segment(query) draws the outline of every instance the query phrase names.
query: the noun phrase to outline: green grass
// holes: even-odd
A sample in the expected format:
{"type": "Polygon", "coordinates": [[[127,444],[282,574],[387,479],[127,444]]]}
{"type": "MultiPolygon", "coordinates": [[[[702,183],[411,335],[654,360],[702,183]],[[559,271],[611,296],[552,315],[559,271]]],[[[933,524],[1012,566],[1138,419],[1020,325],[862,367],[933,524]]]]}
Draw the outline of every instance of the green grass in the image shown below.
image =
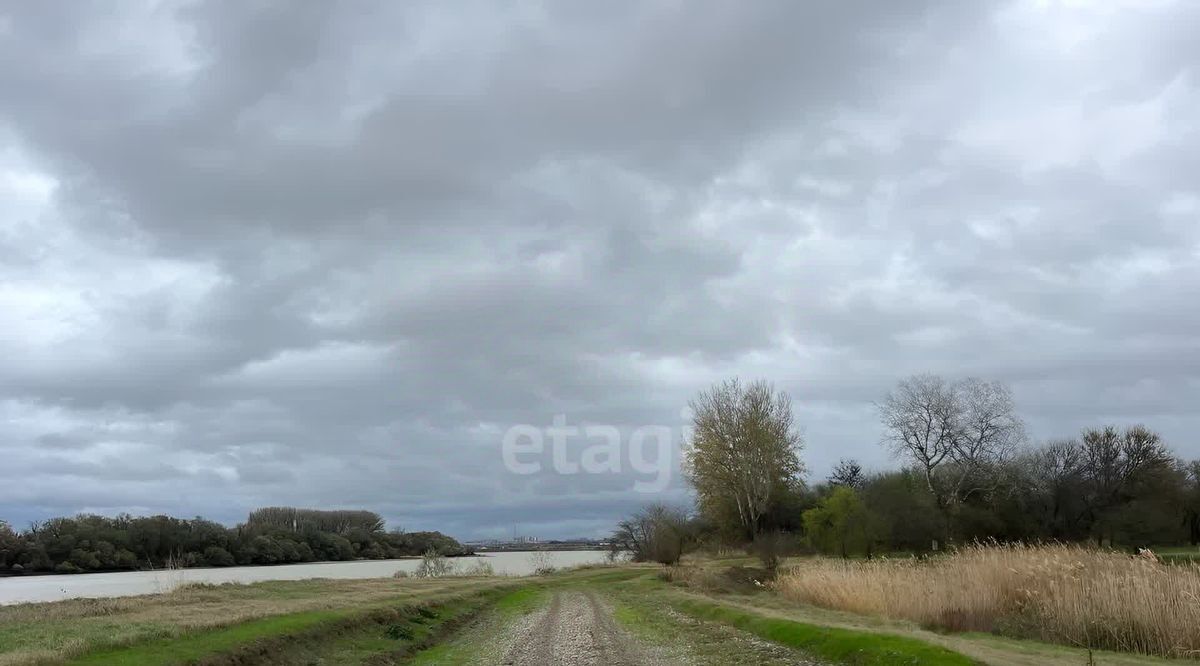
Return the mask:
{"type": "Polygon", "coordinates": [[[459,664],[468,663],[469,658],[474,654],[474,648],[468,647],[458,642],[435,645],[418,653],[410,663],[413,666],[429,666],[445,664],[459,664]]]}
{"type": "MultiPolygon", "coordinates": [[[[722,625],[832,663],[860,666],[917,664],[939,666],[955,666],[982,663],[965,655],[917,638],[868,630],[858,630],[801,622],[757,613],[752,610],[723,604],[716,598],[702,598],[682,593],[677,587],[664,583],[650,571],[643,571],[641,575],[609,588],[621,602],[615,610],[615,618],[630,631],[659,642],[682,630],[687,631],[706,654],[739,649],[736,643],[720,639],[720,632],[700,626],[683,629],[667,617],[669,608],[707,624],[722,625]]],[[[739,656],[732,651],[726,660],[732,663],[739,656]]]]}
{"type": "Polygon", "coordinates": [[[0,626],[0,665],[15,658],[13,652],[32,661],[31,655],[44,655],[46,659],[61,656],[67,646],[81,646],[77,649],[87,649],[92,646],[128,643],[176,636],[182,633],[169,622],[153,622],[145,621],[123,622],[118,618],[89,618],[87,622],[71,621],[58,621],[15,623],[0,626]]]}
{"type": "MultiPolygon", "coordinates": [[[[226,651],[246,642],[315,629],[304,624],[306,618],[318,618],[317,625],[379,610],[417,604],[439,604],[461,596],[493,588],[514,589],[520,581],[501,577],[474,579],[413,579],[273,581],[246,585],[189,586],[164,594],[108,599],[86,599],[0,607],[0,665],[39,663],[168,663],[212,652],[203,646],[213,646],[226,651]]],[[[610,581],[638,573],[616,568],[596,568],[561,572],[544,578],[525,580],[528,585],[570,584],[585,580],[610,581]]]]}
{"type": "Polygon", "coordinates": [[[472,625],[471,631],[464,632],[453,640],[435,645],[417,653],[410,663],[414,666],[431,666],[469,663],[472,659],[498,643],[505,628],[514,618],[531,612],[543,604],[546,598],[545,586],[522,587],[501,597],[488,609],[487,614],[477,625],[472,625]]]}
{"type": "Polygon", "coordinates": [[[363,664],[381,655],[406,656],[432,645],[452,628],[467,620],[497,597],[493,590],[431,607],[416,608],[384,622],[367,622],[357,629],[301,651],[305,662],[336,664],[363,664]]]}
{"type": "MultiPolygon", "coordinates": [[[[246,646],[264,642],[287,653],[281,663],[300,663],[300,656],[341,664],[360,663],[382,654],[412,655],[416,664],[461,664],[495,650],[511,620],[539,608],[551,590],[587,586],[613,599],[616,619],[632,633],[651,643],[705,657],[699,663],[752,664],[754,655],[738,655],[740,636],[751,635],[829,662],[855,665],[996,663],[1014,666],[1086,663],[1086,654],[1076,649],[991,635],[935,634],[907,624],[796,605],[764,590],[733,594],[711,594],[660,581],[657,568],[630,566],[563,572],[541,578],[481,581],[312,581],[204,588],[145,598],[64,602],[0,609],[0,664],[54,661],[64,655],[71,664],[147,665],[180,663],[234,654],[246,646]],[[436,618],[415,614],[416,603],[437,613],[436,618]],[[468,621],[469,631],[454,631],[468,621]]],[[[1096,653],[1098,663],[1131,665],[1168,662],[1131,655],[1096,653]]],[[[1164,549],[1166,555],[1191,555],[1190,549],[1164,549]]]]}
{"type": "Polygon", "coordinates": [[[498,599],[492,608],[497,612],[504,615],[522,614],[535,608],[541,603],[545,596],[545,590],[539,587],[526,587],[510,593],[498,599]]]}
{"type": "Polygon", "coordinates": [[[305,657],[325,657],[331,663],[356,663],[374,655],[419,649],[436,638],[443,627],[475,612],[501,597],[504,591],[490,587],[420,605],[407,604],[303,612],[279,615],[243,622],[229,626],[151,640],[128,646],[106,648],[89,652],[66,663],[79,666],[98,664],[126,666],[143,666],[186,663],[234,652],[257,642],[284,641],[275,651],[301,651],[305,657]]]}
{"type": "Polygon", "coordinates": [[[189,586],[164,594],[106,599],[79,599],[56,602],[0,606],[0,665],[36,663],[59,663],[96,651],[109,651],[154,641],[214,631],[266,618],[318,611],[362,611],[408,603],[431,602],[469,590],[511,583],[505,579],[463,580],[387,579],[369,580],[274,581],[244,585],[189,586]]]}
{"type": "Polygon", "coordinates": [[[1173,564],[1200,563],[1200,548],[1193,546],[1171,546],[1173,547],[1150,548],[1163,562],[1173,564]]]}
{"type": "Polygon", "coordinates": [[[704,666],[785,666],[795,663],[795,654],[790,649],[771,646],[765,641],[748,642],[749,635],[725,624],[699,621],[670,611],[670,606],[665,600],[651,596],[618,593],[610,596],[614,603],[614,620],[643,644],[660,646],[674,656],[679,655],[679,662],[704,666]]]}
{"type": "Polygon", "coordinates": [[[672,603],[675,608],[697,619],[724,623],[767,640],[799,650],[836,663],[863,666],[908,664],[938,666],[963,666],[979,663],[961,654],[912,638],[820,626],[764,616],[707,602],[682,599],[672,603]]]}
{"type": "Polygon", "coordinates": [[[126,648],[116,648],[92,652],[66,663],[81,666],[95,664],[119,666],[135,666],[184,662],[233,649],[243,644],[262,639],[279,637],[309,630],[319,625],[348,617],[352,613],[345,611],[316,611],[265,618],[248,622],[221,629],[173,638],[155,640],[139,645],[126,648]]]}

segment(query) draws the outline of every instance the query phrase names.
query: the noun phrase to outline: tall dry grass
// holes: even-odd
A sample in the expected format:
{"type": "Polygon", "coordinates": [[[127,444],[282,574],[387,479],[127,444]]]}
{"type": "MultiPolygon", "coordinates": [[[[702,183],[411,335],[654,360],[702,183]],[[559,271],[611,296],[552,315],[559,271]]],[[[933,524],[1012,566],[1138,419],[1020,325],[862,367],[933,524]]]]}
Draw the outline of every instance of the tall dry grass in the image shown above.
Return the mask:
{"type": "Polygon", "coordinates": [[[810,559],[785,569],[773,584],[778,593],[790,599],[827,608],[914,621],[926,627],[962,631],[987,631],[1087,647],[1166,656],[1200,656],[1200,565],[1166,565],[1118,553],[1066,545],[989,545],[970,546],[947,556],[924,559],[857,561],[810,559]]]}

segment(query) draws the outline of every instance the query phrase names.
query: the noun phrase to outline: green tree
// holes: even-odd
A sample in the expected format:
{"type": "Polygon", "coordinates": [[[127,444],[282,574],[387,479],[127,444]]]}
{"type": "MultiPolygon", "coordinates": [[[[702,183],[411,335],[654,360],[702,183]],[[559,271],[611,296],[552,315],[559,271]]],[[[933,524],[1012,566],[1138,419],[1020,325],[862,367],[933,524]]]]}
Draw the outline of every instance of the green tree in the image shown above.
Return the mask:
{"type": "Polygon", "coordinates": [[[1193,545],[1200,545],[1200,459],[1186,463],[1185,468],[1187,482],[1184,491],[1185,513],[1184,517],[1188,542],[1193,545]]]}
{"type": "Polygon", "coordinates": [[[837,554],[844,557],[854,554],[870,554],[874,531],[874,520],[858,493],[849,486],[839,485],[816,507],[807,511],[802,515],[807,536],[811,545],[827,554],[837,554]]]}
{"type": "Polygon", "coordinates": [[[803,444],[795,427],[790,397],[761,380],[744,386],[737,379],[718,384],[691,401],[693,430],[686,454],[686,472],[696,491],[700,513],[711,523],[751,540],[761,527],[761,520],[775,501],[796,484],[803,467],[798,454],[803,444]]]}
{"type": "Polygon", "coordinates": [[[930,548],[934,540],[941,538],[941,521],[935,507],[935,501],[920,474],[909,470],[903,470],[878,474],[870,477],[859,492],[874,520],[877,537],[890,550],[926,551],[930,548]]]}
{"type": "Polygon", "coordinates": [[[14,532],[6,521],[0,520],[0,568],[6,568],[19,563],[20,558],[23,553],[22,543],[18,535],[14,532]]]}
{"type": "Polygon", "coordinates": [[[827,478],[826,482],[831,485],[843,485],[856,489],[860,489],[867,480],[862,467],[855,459],[842,459],[827,478]]]}

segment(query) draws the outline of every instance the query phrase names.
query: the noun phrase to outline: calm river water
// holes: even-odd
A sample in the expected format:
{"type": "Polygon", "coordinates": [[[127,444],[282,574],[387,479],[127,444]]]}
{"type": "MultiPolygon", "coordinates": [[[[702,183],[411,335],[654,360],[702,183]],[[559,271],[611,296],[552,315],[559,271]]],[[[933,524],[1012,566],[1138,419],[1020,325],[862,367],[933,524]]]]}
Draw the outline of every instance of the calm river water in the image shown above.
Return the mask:
{"type": "MultiPolygon", "coordinates": [[[[272,580],[297,580],[317,578],[342,579],[388,578],[398,571],[415,571],[420,561],[416,559],[399,560],[373,560],[269,566],[252,566],[219,568],[62,575],[27,576],[0,578],[0,605],[27,602],[41,602],[83,597],[111,597],[161,593],[187,582],[242,583],[272,580]]],[[[527,575],[533,572],[534,562],[531,552],[498,552],[479,557],[455,558],[451,560],[459,570],[467,569],[480,560],[490,563],[497,575],[527,575]]],[[[560,568],[606,561],[607,551],[549,551],[544,553],[551,565],[560,568]]]]}

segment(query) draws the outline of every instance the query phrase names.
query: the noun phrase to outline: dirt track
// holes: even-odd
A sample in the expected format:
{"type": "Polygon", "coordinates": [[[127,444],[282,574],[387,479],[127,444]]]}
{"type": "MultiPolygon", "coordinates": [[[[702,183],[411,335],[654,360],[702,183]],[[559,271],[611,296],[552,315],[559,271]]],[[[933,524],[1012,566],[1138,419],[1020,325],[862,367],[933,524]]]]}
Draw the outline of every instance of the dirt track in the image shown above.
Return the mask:
{"type": "Polygon", "coordinates": [[[547,606],[527,616],[513,629],[511,642],[500,663],[521,666],[580,665],[645,665],[658,666],[673,663],[633,640],[616,625],[610,609],[590,591],[557,591],[547,606]]]}
{"type": "Polygon", "coordinates": [[[666,635],[658,634],[656,643],[632,636],[616,623],[613,607],[604,596],[587,589],[555,591],[547,603],[539,609],[521,617],[502,629],[500,636],[494,636],[490,644],[478,648],[472,663],[485,665],[542,666],[818,666],[819,662],[800,654],[729,627],[703,623],[663,607],[660,611],[677,630],[666,635]]]}

